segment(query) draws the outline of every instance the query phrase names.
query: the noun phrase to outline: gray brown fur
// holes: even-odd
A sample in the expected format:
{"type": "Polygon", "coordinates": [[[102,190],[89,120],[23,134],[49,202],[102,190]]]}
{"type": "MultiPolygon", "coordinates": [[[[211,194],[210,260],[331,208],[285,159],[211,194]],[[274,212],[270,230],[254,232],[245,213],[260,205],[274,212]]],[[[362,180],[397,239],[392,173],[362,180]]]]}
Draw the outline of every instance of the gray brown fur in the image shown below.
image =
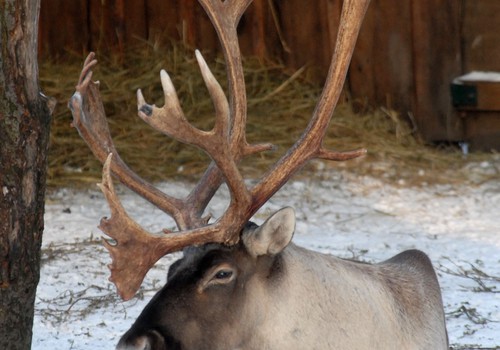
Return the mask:
{"type": "Polygon", "coordinates": [[[276,214],[259,228],[250,225],[243,231],[241,243],[233,247],[211,244],[192,249],[171,267],[167,284],[151,301],[128,332],[121,339],[118,349],[218,349],[381,349],[386,350],[449,349],[439,284],[429,258],[419,250],[409,250],[379,264],[363,264],[311,251],[290,243],[294,227],[293,209],[287,208],[276,214]],[[233,277],[219,279],[215,277],[219,271],[225,276],[227,271],[232,271],[233,277]],[[272,255],[264,251],[274,244],[272,255]]]}

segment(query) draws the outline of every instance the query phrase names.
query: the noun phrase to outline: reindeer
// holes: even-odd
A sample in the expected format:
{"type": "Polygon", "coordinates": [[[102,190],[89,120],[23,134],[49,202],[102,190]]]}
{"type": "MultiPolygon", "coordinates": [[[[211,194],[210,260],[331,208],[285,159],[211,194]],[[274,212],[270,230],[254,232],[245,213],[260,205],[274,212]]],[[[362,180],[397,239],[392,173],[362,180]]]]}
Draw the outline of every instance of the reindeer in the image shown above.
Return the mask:
{"type": "Polygon", "coordinates": [[[249,221],[262,205],[299,169],[309,160],[315,158],[338,161],[352,159],[366,153],[364,149],[342,152],[324,149],[322,140],[339,97],[362,20],[370,0],[344,0],[336,45],[325,85],[307,128],[297,141],[255,185],[248,188],[237,166],[241,158],[273,148],[271,144],[248,144],[245,135],[246,113],[246,95],[236,29],[239,20],[252,0],[199,0],[217,31],[227,65],[229,101],[200,53],[196,50],[196,57],[215,108],[215,125],[211,131],[198,130],[186,120],[172,82],[164,70],[160,74],[165,100],[163,108],[147,104],[139,89],[137,93],[139,117],[168,136],[201,149],[213,160],[190,194],[183,199],[169,196],[141,178],[126,165],[117,152],[110,135],[97,83],[92,82],[92,69],[97,63],[92,52],[85,61],[76,90],[69,103],[73,116],[73,123],[96,157],[104,164],[101,188],[110,207],[112,217],[101,219],[100,227],[111,239],[104,242],[112,258],[110,279],[123,299],[128,300],[134,296],[148,270],[164,255],[183,250],[183,256],[170,267],[166,284],[153,298],[118,344],[117,349],[429,349],[437,350],[449,348],[439,284],[430,260],[424,253],[416,250],[406,251],[379,264],[367,264],[345,260],[304,249],[291,243],[295,228],[295,214],[291,207],[274,212],[260,227],[249,221]],[[129,217],[114,190],[111,175],[174,218],[179,231],[166,231],[159,235],[149,233],[129,217]],[[226,212],[214,221],[203,215],[206,207],[223,182],[228,186],[231,198],[226,212]]]}

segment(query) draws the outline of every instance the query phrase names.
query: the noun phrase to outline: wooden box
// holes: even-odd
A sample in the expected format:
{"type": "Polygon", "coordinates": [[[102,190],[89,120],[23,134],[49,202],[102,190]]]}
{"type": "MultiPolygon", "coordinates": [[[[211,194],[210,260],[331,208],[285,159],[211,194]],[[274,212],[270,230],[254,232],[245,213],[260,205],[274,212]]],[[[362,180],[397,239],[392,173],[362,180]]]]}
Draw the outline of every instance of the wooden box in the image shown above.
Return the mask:
{"type": "Polygon", "coordinates": [[[453,105],[463,119],[464,133],[464,141],[469,143],[471,149],[476,150],[489,151],[493,150],[500,151],[500,73],[496,72],[479,72],[475,71],[456,78],[451,85],[451,92],[453,105]]]}

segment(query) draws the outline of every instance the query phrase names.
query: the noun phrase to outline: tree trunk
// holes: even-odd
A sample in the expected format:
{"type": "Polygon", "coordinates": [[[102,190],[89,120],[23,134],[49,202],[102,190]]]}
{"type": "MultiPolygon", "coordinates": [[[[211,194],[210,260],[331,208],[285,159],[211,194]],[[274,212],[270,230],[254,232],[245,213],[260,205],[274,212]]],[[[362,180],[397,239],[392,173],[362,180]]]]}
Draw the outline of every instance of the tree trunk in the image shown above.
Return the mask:
{"type": "Polygon", "coordinates": [[[50,120],[50,113],[46,99],[40,93],[38,81],[37,46],[38,17],[40,0],[1,0],[0,5],[0,207],[0,349],[30,349],[31,345],[35,294],[39,278],[40,251],[43,227],[44,200],[50,120]]]}

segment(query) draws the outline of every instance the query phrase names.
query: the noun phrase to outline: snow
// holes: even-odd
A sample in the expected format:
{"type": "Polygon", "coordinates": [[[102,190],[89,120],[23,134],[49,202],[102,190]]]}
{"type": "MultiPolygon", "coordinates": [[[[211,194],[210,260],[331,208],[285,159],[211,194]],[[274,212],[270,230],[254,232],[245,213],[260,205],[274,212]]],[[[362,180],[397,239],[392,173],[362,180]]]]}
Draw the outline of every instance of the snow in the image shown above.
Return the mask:
{"type": "Polygon", "coordinates": [[[459,84],[459,83],[468,82],[500,82],[500,72],[482,71],[472,71],[468,73],[459,77],[455,78],[454,83],[459,84]]]}
{"type": "MultiPolygon", "coordinates": [[[[405,249],[416,248],[425,251],[431,258],[437,270],[442,289],[450,341],[455,348],[497,348],[500,344],[500,184],[498,179],[475,184],[469,182],[457,185],[429,185],[421,187],[406,187],[367,176],[358,176],[343,170],[324,169],[312,179],[292,181],[281,190],[256,214],[255,221],[260,223],[273,211],[285,206],[293,206],[297,214],[297,226],[294,241],[311,249],[370,262],[379,262],[405,249]]],[[[119,338],[130,326],[148,301],[165,281],[168,265],[179,256],[175,254],[162,259],[148,274],[138,296],[127,302],[122,302],[117,296],[113,285],[107,281],[109,256],[100,242],[101,234],[97,227],[100,217],[109,215],[109,210],[101,193],[96,190],[78,191],[62,189],[50,195],[46,208],[41,277],[37,295],[33,344],[33,349],[113,349],[119,338]]],[[[172,220],[130,192],[120,189],[120,195],[125,207],[141,225],[153,232],[174,226],[172,220]]],[[[209,211],[219,216],[227,204],[228,197],[227,190],[221,189],[210,205],[209,211]]],[[[186,183],[171,182],[158,185],[163,191],[179,196],[187,192],[191,186],[186,183]]]]}

